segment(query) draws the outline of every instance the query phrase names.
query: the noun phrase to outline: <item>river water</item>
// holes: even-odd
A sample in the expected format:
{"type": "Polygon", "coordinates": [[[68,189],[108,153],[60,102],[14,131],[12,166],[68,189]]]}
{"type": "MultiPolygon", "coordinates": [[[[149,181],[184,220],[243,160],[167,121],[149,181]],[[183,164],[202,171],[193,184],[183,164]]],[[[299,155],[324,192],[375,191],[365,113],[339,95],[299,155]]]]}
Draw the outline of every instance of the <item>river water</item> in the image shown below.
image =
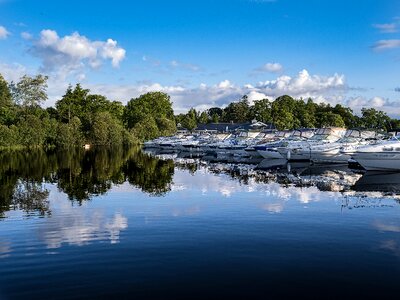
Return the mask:
{"type": "Polygon", "coordinates": [[[306,297],[311,298],[395,297],[400,290],[400,174],[368,174],[342,166],[311,166],[301,163],[287,165],[264,160],[260,165],[211,162],[173,155],[157,155],[136,149],[117,149],[55,152],[31,151],[0,154],[0,299],[108,299],[112,298],[131,299],[256,298],[306,297]]]}

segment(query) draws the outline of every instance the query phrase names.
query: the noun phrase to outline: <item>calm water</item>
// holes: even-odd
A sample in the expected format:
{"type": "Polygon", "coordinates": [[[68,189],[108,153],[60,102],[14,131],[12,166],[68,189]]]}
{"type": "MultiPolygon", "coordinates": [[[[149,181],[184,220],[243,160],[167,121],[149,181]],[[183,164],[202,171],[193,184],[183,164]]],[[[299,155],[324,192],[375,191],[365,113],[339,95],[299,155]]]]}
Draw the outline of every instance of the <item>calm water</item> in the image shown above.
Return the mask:
{"type": "Polygon", "coordinates": [[[362,174],[342,166],[309,166],[305,164],[282,165],[278,162],[262,162],[255,171],[255,165],[211,163],[169,155],[155,156],[133,149],[97,149],[89,152],[77,151],[50,153],[39,152],[0,154],[0,299],[65,299],[88,298],[170,299],[215,298],[281,298],[287,296],[330,297],[353,298],[363,296],[397,297],[400,290],[400,197],[400,174],[362,174]]]}

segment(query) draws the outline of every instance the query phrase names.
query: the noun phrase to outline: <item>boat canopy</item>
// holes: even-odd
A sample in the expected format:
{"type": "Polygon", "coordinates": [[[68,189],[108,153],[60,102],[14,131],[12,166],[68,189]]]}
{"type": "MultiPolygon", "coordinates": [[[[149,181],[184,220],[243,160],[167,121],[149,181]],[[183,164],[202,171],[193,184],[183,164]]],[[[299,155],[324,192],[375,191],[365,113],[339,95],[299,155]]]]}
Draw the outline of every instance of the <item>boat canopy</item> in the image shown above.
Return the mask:
{"type": "Polygon", "coordinates": [[[315,134],[316,130],[317,129],[310,129],[306,128],[304,129],[298,129],[294,130],[291,136],[291,137],[298,138],[303,138],[307,139],[311,137],[315,134]]]}
{"type": "Polygon", "coordinates": [[[345,137],[352,138],[373,139],[375,139],[377,135],[377,132],[373,130],[368,130],[354,129],[350,129],[346,131],[345,136],[345,137]]]}
{"type": "Polygon", "coordinates": [[[282,131],[278,131],[275,133],[275,137],[280,138],[285,138],[290,136],[291,134],[292,136],[293,131],[289,130],[284,130],[282,131]]]}

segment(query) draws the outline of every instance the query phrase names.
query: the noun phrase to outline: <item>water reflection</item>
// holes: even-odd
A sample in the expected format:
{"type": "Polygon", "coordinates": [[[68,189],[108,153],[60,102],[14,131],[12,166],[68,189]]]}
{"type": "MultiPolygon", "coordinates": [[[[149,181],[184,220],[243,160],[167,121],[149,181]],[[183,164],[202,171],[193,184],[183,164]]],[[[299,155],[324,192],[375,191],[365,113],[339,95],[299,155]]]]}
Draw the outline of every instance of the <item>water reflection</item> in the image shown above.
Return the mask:
{"type": "Polygon", "coordinates": [[[172,180],[174,172],[174,164],[172,160],[156,158],[142,152],[137,148],[126,149],[122,148],[96,148],[90,151],[85,151],[80,149],[58,152],[45,152],[41,150],[22,152],[0,152],[0,216],[4,216],[4,212],[11,210],[20,210],[28,213],[36,213],[42,216],[51,214],[48,203],[48,191],[45,186],[46,183],[55,184],[61,192],[67,194],[70,200],[79,204],[96,196],[105,194],[115,185],[120,185],[127,181],[132,185],[152,195],[160,196],[171,190],[172,180]]]}
{"type": "MultiPolygon", "coordinates": [[[[349,169],[345,166],[265,161],[261,165],[239,162],[210,162],[198,157],[184,157],[169,153],[157,155],[142,152],[138,149],[110,149],[98,148],[90,151],[6,153],[0,153],[1,211],[4,217],[0,222],[0,298],[39,299],[56,297],[75,298],[87,293],[87,298],[104,298],[107,292],[120,291],[121,297],[144,298],[154,292],[159,299],[178,297],[165,297],[165,290],[179,290],[186,286],[183,299],[197,291],[215,291],[225,286],[235,294],[234,288],[238,287],[247,294],[249,282],[259,282],[258,286],[249,287],[263,295],[270,293],[271,287],[277,287],[276,295],[295,283],[308,292],[332,282],[331,291],[336,291],[337,286],[351,286],[357,293],[369,286],[377,274],[386,281],[393,279],[392,286],[397,286],[398,269],[394,260],[400,258],[399,225],[398,215],[400,206],[394,194],[398,193],[399,174],[364,174],[349,169]],[[159,285],[165,281],[164,291],[159,285]]],[[[379,286],[379,294],[385,289],[379,286]]]]}
{"type": "Polygon", "coordinates": [[[354,190],[359,191],[375,191],[392,194],[400,194],[400,173],[393,173],[371,172],[367,172],[358,180],[354,186],[354,190]]]}
{"type": "Polygon", "coordinates": [[[38,234],[45,243],[48,249],[55,249],[59,248],[64,244],[79,246],[83,246],[95,241],[101,241],[108,240],[112,244],[119,243],[120,233],[128,227],[128,219],[119,213],[115,213],[113,217],[106,217],[100,212],[95,212],[92,214],[79,210],[72,210],[67,208],[63,208],[63,214],[48,220],[45,226],[40,227],[38,234]]]}
{"type": "MultiPolygon", "coordinates": [[[[232,195],[233,189],[223,180],[217,180],[218,176],[224,175],[254,190],[258,184],[270,184],[266,189],[272,189],[272,184],[277,184],[277,188],[300,187],[298,188],[315,187],[320,191],[347,193],[362,192],[377,192],[387,195],[400,194],[400,174],[363,173],[351,170],[345,165],[312,165],[303,162],[295,163],[288,163],[284,160],[263,160],[254,165],[252,160],[245,163],[214,162],[206,161],[199,157],[183,157],[173,153],[146,153],[137,148],[96,148],[90,151],[78,149],[62,152],[45,152],[41,150],[22,152],[0,152],[0,216],[4,216],[4,212],[11,210],[23,211],[26,215],[35,214],[43,217],[51,215],[51,209],[49,205],[47,184],[55,185],[59,191],[65,193],[72,202],[80,205],[93,197],[107,193],[112,187],[127,183],[152,196],[162,196],[171,191],[176,191],[181,188],[172,182],[176,170],[187,171],[192,175],[202,171],[214,175],[210,180],[218,183],[213,186],[225,196],[232,195]]],[[[270,206],[271,211],[280,211],[282,204],[270,206]]]]}

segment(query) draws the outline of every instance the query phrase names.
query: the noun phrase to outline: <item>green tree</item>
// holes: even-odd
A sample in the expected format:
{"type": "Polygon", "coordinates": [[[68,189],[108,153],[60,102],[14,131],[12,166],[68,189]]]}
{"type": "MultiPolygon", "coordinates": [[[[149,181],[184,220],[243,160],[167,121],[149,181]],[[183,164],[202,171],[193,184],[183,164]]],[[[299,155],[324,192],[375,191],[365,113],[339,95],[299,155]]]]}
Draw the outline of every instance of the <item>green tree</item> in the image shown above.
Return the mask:
{"type": "Polygon", "coordinates": [[[156,122],[152,116],[151,115],[147,115],[146,117],[139,122],[135,124],[135,125],[131,130],[132,135],[139,141],[151,140],[161,135],[160,134],[160,133],[156,122]]]}
{"type": "Polygon", "coordinates": [[[300,123],[293,113],[296,107],[296,101],[291,97],[287,95],[277,97],[272,104],[271,111],[272,120],[276,127],[281,130],[284,129],[292,129],[300,123]]]}
{"type": "Polygon", "coordinates": [[[209,116],[209,118],[211,118],[215,115],[216,115],[219,117],[217,118],[221,118],[223,114],[223,110],[221,108],[217,107],[213,107],[211,108],[210,108],[207,112],[209,116]]]}
{"type": "Polygon", "coordinates": [[[2,76],[0,73],[0,124],[10,125],[15,122],[16,115],[16,111],[15,107],[13,103],[12,96],[8,84],[2,76]]]}
{"type": "Polygon", "coordinates": [[[189,129],[187,130],[192,130],[196,128],[197,126],[197,113],[195,109],[193,108],[191,108],[185,116],[184,116],[182,121],[181,124],[183,127],[189,129]]]}
{"type": "Polygon", "coordinates": [[[243,96],[241,100],[238,102],[233,102],[228,105],[224,110],[223,118],[225,122],[229,122],[242,123],[249,121],[251,117],[250,114],[250,107],[249,103],[248,98],[247,96],[243,96]]]}
{"type": "Polygon", "coordinates": [[[92,133],[92,140],[93,144],[100,145],[108,145],[106,146],[115,145],[121,145],[123,142],[123,133],[124,129],[122,125],[119,121],[114,118],[110,113],[106,112],[100,112],[95,115],[92,133]]]}
{"type": "Polygon", "coordinates": [[[272,110],[271,106],[271,102],[267,99],[263,99],[261,100],[256,100],[251,108],[251,115],[252,119],[255,119],[259,121],[267,123],[272,121],[272,117],[271,110],[272,110]]]}
{"type": "Polygon", "coordinates": [[[332,112],[321,112],[317,114],[317,117],[318,127],[331,127],[329,126],[338,127],[345,127],[345,123],[340,115],[336,114],[332,112]]]}
{"type": "Polygon", "coordinates": [[[25,75],[22,77],[18,83],[11,83],[10,86],[12,97],[16,103],[26,109],[41,105],[45,101],[47,100],[47,83],[48,77],[40,74],[38,76],[32,77],[25,75]]]}
{"type": "Polygon", "coordinates": [[[373,128],[386,130],[390,129],[390,117],[388,117],[386,113],[377,110],[373,108],[362,108],[361,112],[362,114],[361,120],[364,127],[373,128]]]}
{"type": "Polygon", "coordinates": [[[208,123],[209,121],[209,116],[207,112],[205,111],[203,111],[200,115],[198,119],[198,122],[204,124],[208,123]]]}
{"type": "Polygon", "coordinates": [[[158,129],[159,135],[164,136],[168,136],[172,135],[176,132],[177,128],[176,127],[176,123],[172,120],[171,120],[164,117],[156,120],[157,125],[158,129]]]}
{"type": "Polygon", "coordinates": [[[337,104],[332,110],[332,112],[336,114],[341,116],[344,122],[346,127],[349,128],[358,126],[356,117],[354,115],[352,109],[348,108],[350,107],[345,107],[339,104],[337,104]]]}
{"type": "Polygon", "coordinates": [[[219,123],[220,116],[216,113],[215,112],[212,116],[212,123],[219,123]]]}
{"type": "Polygon", "coordinates": [[[56,145],[61,148],[66,148],[79,146],[83,145],[84,141],[83,135],[81,131],[81,120],[77,117],[73,117],[68,124],[64,123],[58,123],[56,145]]]}
{"type": "Polygon", "coordinates": [[[138,123],[148,118],[148,116],[151,116],[155,119],[153,120],[165,118],[174,121],[174,113],[172,107],[172,101],[171,103],[170,98],[167,94],[160,92],[151,92],[140,96],[140,97],[130,100],[127,105],[124,112],[124,122],[128,129],[132,128],[138,123]]]}
{"type": "Polygon", "coordinates": [[[44,145],[46,135],[46,131],[41,120],[37,117],[33,115],[28,115],[18,123],[19,132],[19,136],[21,145],[29,148],[34,147],[39,147],[44,145]]]}

